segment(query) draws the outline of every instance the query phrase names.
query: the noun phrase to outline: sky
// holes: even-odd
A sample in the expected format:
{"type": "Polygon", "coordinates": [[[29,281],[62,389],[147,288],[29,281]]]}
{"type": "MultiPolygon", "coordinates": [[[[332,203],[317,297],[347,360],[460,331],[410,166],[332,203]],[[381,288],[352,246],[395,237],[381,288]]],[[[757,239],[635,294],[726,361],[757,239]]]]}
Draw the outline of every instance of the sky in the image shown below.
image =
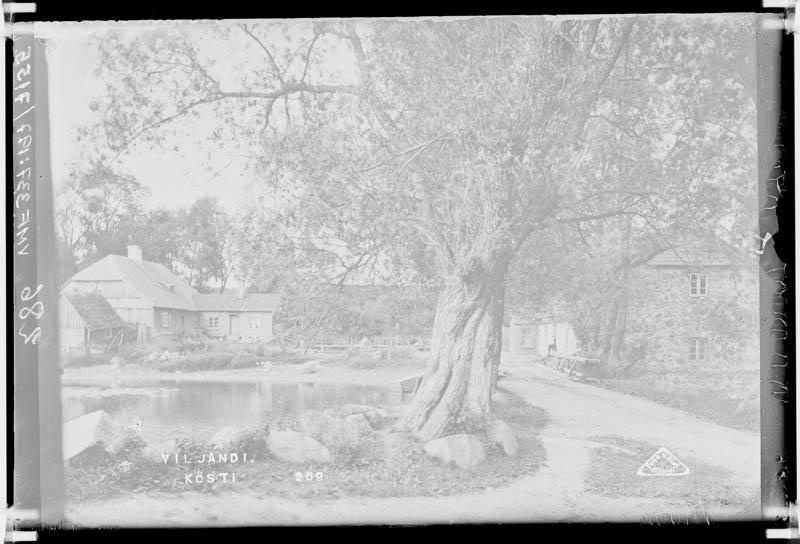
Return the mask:
{"type": "MultiPolygon", "coordinates": [[[[49,70],[49,96],[53,173],[56,189],[63,184],[70,165],[80,160],[81,150],[76,143],[76,134],[81,125],[91,122],[93,114],[89,104],[94,100],[103,100],[105,86],[93,72],[98,62],[98,55],[89,38],[93,32],[102,31],[103,27],[95,24],[76,24],[62,23],[37,25],[37,35],[50,39],[47,47],[49,70]]],[[[225,175],[221,177],[212,176],[195,157],[177,154],[169,150],[150,148],[122,158],[118,168],[135,176],[137,180],[149,188],[150,196],[148,204],[153,207],[184,207],[205,196],[215,196],[228,209],[234,208],[246,199],[248,185],[255,180],[240,158],[219,156],[218,163],[225,175]]]]}

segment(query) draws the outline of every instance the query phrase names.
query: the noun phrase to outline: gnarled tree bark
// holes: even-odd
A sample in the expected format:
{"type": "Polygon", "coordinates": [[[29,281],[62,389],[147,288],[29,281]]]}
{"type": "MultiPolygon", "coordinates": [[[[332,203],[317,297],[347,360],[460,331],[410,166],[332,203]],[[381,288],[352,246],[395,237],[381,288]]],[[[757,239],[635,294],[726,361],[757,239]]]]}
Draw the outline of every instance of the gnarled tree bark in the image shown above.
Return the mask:
{"type": "Polygon", "coordinates": [[[504,282],[510,255],[504,254],[487,265],[485,260],[473,260],[470,273],[451,277],[439,297],[432,333],[432,355],[420,388],[399,422],[397,427],[413,433],[423,440],[428,440],[441,436],[456,415],[487,419],[491,414],[490,398],[492,389],[495,384],[501,355],[504,294],[504,282]]]}

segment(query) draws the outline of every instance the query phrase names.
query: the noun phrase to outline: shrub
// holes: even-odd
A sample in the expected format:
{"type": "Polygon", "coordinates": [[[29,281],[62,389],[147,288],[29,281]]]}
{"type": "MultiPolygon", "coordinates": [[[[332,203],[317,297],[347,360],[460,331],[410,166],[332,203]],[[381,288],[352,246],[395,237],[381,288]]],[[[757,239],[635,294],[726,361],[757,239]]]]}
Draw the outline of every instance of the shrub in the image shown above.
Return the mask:
{"type": "Polygon", "coordinates": [[[346,363],[348,367],[359,369],[370,369],[375,367],[380,360],[368,353],[357,353],[346,356],[346,363]]]}
{"type": "Polygon", "coordinates": [[[143,362],[147,356],[151,353],[151,349],[147,347],[141,347],[134,345],[125,345],[123,348],[119,350],[118,354],[126,363],[135,364],[139,364],[143,362]]]}
{"type": "Polygon", "coordinates": [[[251,353],[243,352],[237,352],[233,357],[231,362],[230,367],[235,369],[242,368],[254,367],[258,361],[259,357],[251,353]]]}
{"type": "Polygon", "coordinates": [[[234,368],[243,368],[254,367],[259,358],[255,355],[246,351],[239,351],[235,353],[227,352],[206,352],[192,353],[188,355],[162,361],[157,361],[157,366],[159,370],[166,371],[192,371],[215,370],[234,368]]]}
{"type": "Polygon", "coordinates": [[[250,429],[239,434],[232,442],[229,451],[246,452],[249,457],[256,459],[263,459],[268,456],[268,451],[265,438],[267,434],[261,429],[250,429]]]}
{"type": "Polygon", "coordinates": [[[229,368],[233,357],[233,353],[208,352],[203,353],[197,353],[185,356],[158,362],[158,369],[165,371],[191,371],[214,370],[229,368]]]}

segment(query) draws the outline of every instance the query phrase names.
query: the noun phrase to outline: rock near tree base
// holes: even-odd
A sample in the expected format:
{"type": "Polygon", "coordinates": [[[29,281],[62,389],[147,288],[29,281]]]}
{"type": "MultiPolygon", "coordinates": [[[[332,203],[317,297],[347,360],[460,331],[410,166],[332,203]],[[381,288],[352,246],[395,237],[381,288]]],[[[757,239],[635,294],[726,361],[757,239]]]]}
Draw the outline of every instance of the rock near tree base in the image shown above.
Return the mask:
{"type": "Polygon", "coordinates": [[[463,434],[456,434],[443,437],[427,442],[424,447],[426,453],[430,456],[438,459],[447,464],[454,464],[460,468],[465,469],[474,468],[483,462],[486,458],[485,451],[479,438],[475,435],[463,434]]]}
{"type": "Polygon", "coordinates": [[[495,420],[490,426],[488,430],[488,434],[492,441],[500,446],[503,450],[506,456],[513,457],[519,454],[519,446],[517,438],[512,428],[502,420],[495,420]]]}

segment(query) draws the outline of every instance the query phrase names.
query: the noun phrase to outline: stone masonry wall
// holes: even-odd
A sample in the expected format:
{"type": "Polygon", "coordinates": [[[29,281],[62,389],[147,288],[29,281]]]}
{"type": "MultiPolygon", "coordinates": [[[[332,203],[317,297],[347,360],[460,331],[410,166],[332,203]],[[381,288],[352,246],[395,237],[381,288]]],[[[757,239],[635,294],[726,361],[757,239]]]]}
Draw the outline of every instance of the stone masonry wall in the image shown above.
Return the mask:
{"type": "Polygon", "coordinates": [[[758,270],[754,265],[751,270],[726,267],[698,267],[692,268],[644,267],[631,285],[626,343],[630,344],[643,340],[647,343],[644,365],[649,370],[666,370],[689,365],[728,366],[751,365],[758,369],[759,344],[758,321],[758,270]],[[704,273],[708,275],[706,297],[690,297],[690,273],[704,273]],[[690,360],[690,337],[706,337],[706,357],[704,361],[690,360]]]}

